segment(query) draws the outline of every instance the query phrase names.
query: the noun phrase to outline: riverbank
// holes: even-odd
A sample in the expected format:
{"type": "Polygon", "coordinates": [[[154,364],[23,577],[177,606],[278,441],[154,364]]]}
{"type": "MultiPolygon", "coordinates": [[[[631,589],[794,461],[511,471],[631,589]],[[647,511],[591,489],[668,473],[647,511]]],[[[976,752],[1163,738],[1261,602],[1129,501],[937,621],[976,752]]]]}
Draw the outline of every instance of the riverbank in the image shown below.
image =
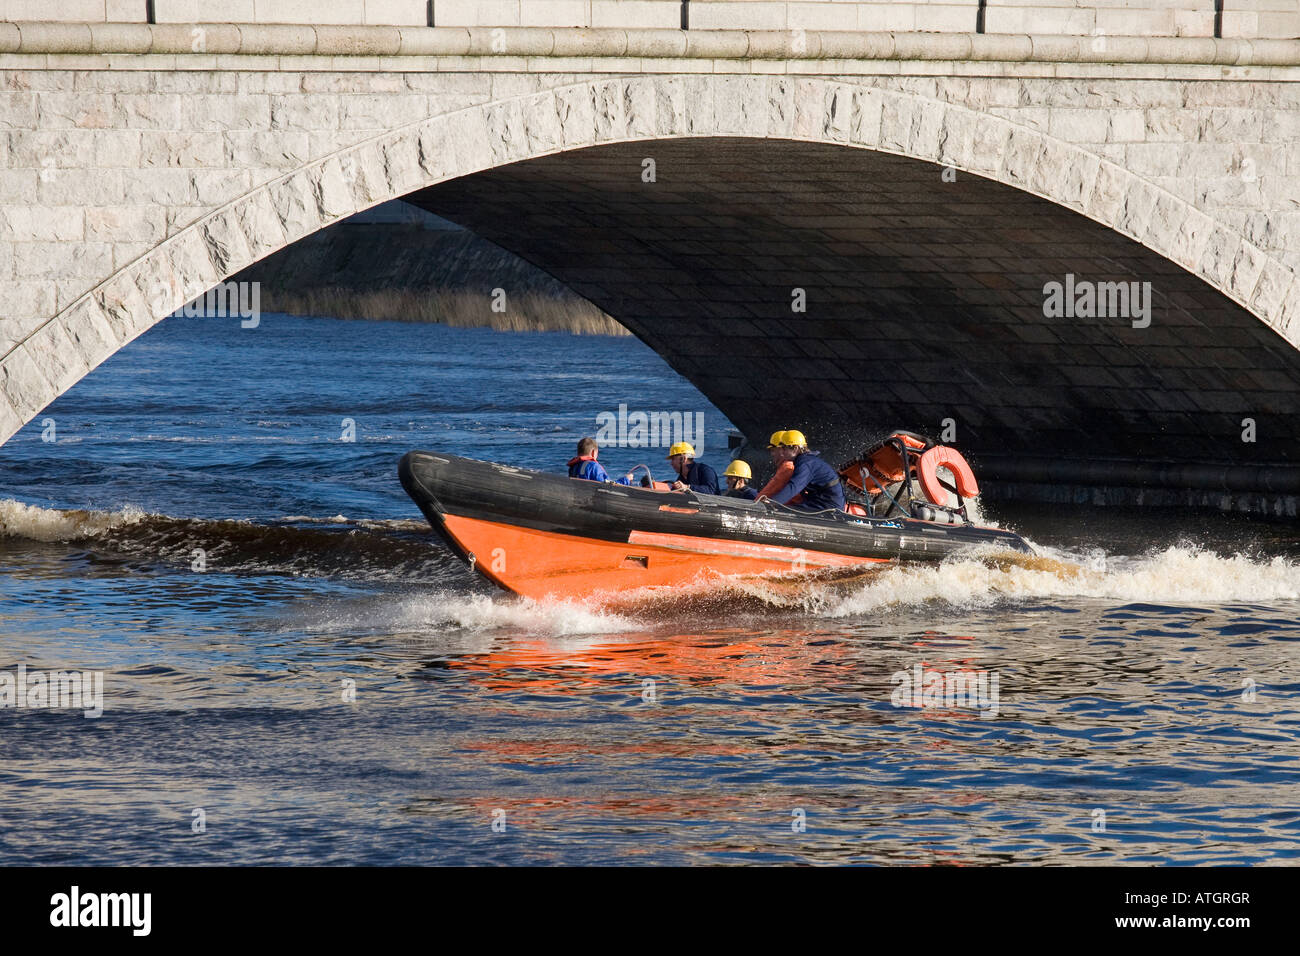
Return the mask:
{"type": "Polygon", "coordinates": [[[326,316],[348,319],[365,319],[436,323],[458,328],[481,327],[517,332],[562,331],[583,335],[629,336],[627,329],[582,299],[572,301],[541,292],[528,292],[512,297],[506,312],[492,312],[490,293],[462,290],[358,289],[335,285],[318,288],[275,289],[264,283],[261,297],[267,311],[299,316],[326,316]]]}
{"type": "Polygon", "coordinates": [[[512,331],[560,331],[588,335],[630,335],[620,323],[541,270],[468,231],[417,211],[408,220],[363,213],[305,238],[242,271],[233,280],[260,283],[260,301],[263,311],[300,315],[438,323],[455,327],[483,327],[512,331]]]}

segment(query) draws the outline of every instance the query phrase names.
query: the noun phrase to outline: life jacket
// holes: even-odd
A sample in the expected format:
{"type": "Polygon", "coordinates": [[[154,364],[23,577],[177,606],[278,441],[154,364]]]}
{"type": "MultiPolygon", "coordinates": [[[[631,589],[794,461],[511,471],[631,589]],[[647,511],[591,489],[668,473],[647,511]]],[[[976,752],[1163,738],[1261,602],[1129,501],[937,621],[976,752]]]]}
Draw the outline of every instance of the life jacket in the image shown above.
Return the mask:
{"type": "Polygon", "coordinates": [[[908,474],[903,465],[903,460],[894,442],[900,443],[909,453],[911,460],[911,474],[915,476],[916,462],[920,454],[934,446],[934,442],[922,436],[902,431],[895,431],[890,436],[839,469],[840,473],[850,486],[872,497],[882,494],[881,488],[906,480],[908,474]]]}
{"type": "Polygon", "coordinates": [[[577,456],[568,461],[568,477],[602,481],[607,480],[608,476],[604,469],[593,456],[577,456]]]}
{"type": "Polygon", "coordinates": [[[758,497],[768,497],[781,490],[789,481],[794,472],[794,463],[791,459],[780,463],[777,467],[774,476],[763,487],[758,493],[758,497]]]}

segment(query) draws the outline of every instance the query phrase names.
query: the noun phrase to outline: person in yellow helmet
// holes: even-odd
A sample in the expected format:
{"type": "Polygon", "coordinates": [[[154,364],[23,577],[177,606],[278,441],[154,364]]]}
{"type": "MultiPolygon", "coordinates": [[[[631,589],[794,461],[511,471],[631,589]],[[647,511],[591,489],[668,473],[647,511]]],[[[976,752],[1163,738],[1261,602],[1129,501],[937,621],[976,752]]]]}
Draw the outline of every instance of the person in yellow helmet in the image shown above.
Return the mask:
{"type": "Polygon", "coordinates": [[[770,496],[772,501],[810,512],[845,510],[846,501],[840,476],[836,470],[820,458],[819,453],[810,450],[806,439],[801,432],[791,430],[784,433],[784,446],[789,449],[793,471],[786,485],[770,496]]]}
{"type": "Polygon", "coordinates": [[[694,460],[696,452],[693,446],[687,442],[678,442],[671,445],[667,458],[679,478],[670,485],[673,491],[693,491],[697,493],[719,495],[721,491],[716,471],[709,466],[694,460]]]}
{"type": "Polygon", "coordinates": [[[802,433],[796,431],[780,430],[772,434],[769,441],[768,448],[775,471],[773,477],[757,492],[757,497],[770,497],[786,486],[794,472],[795,447],[790,444],[790,436],[796,436],[802,440],[802,433]]]}
{"type": "Polygon", "coordinates": [[[754,501],[758,496],[758,492],[747,483],[752,477],[752,471],[748,463],[740,459],[736,459],[730,463],[724,473],[729,490],[724,495],[754,501]]]}

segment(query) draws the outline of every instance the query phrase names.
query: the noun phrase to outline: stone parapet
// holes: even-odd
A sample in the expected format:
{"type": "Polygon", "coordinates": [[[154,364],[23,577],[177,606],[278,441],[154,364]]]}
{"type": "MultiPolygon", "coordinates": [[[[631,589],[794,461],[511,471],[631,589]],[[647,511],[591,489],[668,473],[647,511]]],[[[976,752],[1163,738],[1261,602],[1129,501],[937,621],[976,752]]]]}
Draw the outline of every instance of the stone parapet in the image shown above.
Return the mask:
{"type": "Polygon", "coordinates": [[[721,60],[976,61],[1118,64],[1199,64],[1229,66],[1294,66],[1300,64],[1300,39],[1218,39],[1194,37],[1094,36],[854,31],[561,29],[546,27],[481,28],[198,23],[194,24],[62,23],[28,21],[0,23],[0,54],[207,56],[346,57],[475,57],[483,63],[514,58],[661,58],[721,60]]]}
{"type": "Polygon", "coordinates": [[[979,0],[649,0],[152,0],[57,0],[0,0],[0,20],[82,23],[145,23],[151,10],[157,24],[222,23],[366,26],[529,27],[723,30],[793,30],[1017,33],[1084,36],[1117,35],[1215,37],[1262,38],[1300,37],[1300,11],[1292,0],[1225,0],[1217,18],[1214,0],[989,0],[981,7],[979,0]]]}

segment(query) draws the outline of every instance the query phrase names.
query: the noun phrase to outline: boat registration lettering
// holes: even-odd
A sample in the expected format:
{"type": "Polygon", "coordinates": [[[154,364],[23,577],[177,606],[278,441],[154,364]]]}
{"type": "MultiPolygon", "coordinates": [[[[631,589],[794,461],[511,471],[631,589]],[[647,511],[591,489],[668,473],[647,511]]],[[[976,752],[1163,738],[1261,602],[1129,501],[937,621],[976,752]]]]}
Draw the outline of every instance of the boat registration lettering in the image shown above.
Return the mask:
{"type": "Polygon", "coordinates": [[[771,518],[725,513],[720,513],[719,516],[722,527],[729,531],[733,531],[752,534],[759,533],[790,538],[794,537],[794,529],[782,525],[771,518]]]}

